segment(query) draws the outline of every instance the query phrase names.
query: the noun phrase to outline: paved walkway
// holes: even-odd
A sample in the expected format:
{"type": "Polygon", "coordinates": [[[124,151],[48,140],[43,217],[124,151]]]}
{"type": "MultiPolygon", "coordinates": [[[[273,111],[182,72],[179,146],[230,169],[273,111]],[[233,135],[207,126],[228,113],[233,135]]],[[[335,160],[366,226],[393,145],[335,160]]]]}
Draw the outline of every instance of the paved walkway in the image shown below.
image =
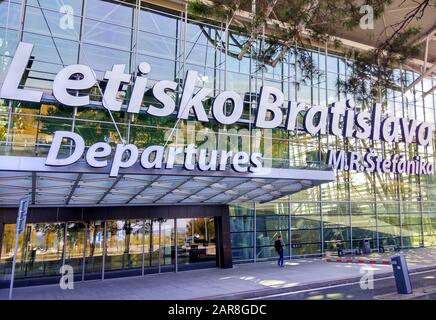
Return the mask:
{"type": "MultiPolygon", "coordinates": [[[[375,276],[392,275],[392,269],[391,265],[365,265],[327,262],[320,258],[310,259],[288,260],[284,268],[278,268],[274,261],[252,264],[237,264],[231,269],[208,269],[148,275],[144,277],[132,277],[113,279],[76,282],[73,290],[61,290],[59,285],[49,285],[19,288],[14,289],[14,299],[39,299],[44,300],[59,299],[63,300],[74,299],[110,299],[184,299],[239,298],[252,291],[274,292],[323,284],[327,285],[339,281],[349,281],[363,276],[360,272],[361,268],[372,269],[375,276]]],[[[434,248],[423,248],[401,251],[406,255],[409,271],[436,266],[436,247],[434,248]]],[[[0,299],[8,299],[8,289],[1,289],[0,294],[0,299]]],[[[388,258],[391,254],[372,254],[371,257],[388,258]]]]}

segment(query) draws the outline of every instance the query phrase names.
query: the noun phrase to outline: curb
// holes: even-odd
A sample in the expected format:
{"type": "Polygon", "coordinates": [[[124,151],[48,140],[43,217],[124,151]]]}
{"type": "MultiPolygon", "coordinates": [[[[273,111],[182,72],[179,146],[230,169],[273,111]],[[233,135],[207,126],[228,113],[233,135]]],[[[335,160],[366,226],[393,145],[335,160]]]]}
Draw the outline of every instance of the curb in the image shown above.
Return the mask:
{"type": "MultiPolygon", "coordinates": [[[[356,282],[360,281],[361,276],[356,277],[346,278],[341,278],[320,282],[313,282],[289,288],[273,288],[238,292],[212,296],[201,297],[192,299],[193,300],[241,300],[276,294],[285,293],[289,293],[303,290],[314,289],[329,286],[335,285],[339,285],[356,282]]],[[[409,268],[409,274],[411,274],[433,270],[436,270],[436,265],[424,266],[426,267],[409,268]]],[[[377,279],[389,277],[394,278],[392,272],[382,272],[374,275],[374,279],[377,279]]]]}

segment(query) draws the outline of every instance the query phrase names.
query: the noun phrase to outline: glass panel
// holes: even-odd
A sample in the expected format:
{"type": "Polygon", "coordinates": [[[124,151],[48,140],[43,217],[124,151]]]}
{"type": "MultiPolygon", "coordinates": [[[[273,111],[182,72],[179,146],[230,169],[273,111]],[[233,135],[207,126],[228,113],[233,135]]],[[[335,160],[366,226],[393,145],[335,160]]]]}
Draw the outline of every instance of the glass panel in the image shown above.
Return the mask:
{"type": "Polygon", "coordinates": [[[252,216],[236,216],[234,217],[230,217],[230,228],[231,232],[240,232],[253,231],[253,220],[254,220],[252,216]]]}
{"type": "Polygon", "coordinates": [[[358,248],[363,248],[363,239],[369,239],[371,248],[377,248],[377,233],[376,226],[377,222],[375,212],[375,207],[373,203],[351,203],[352,218],[351,219],[352,227],[353,247],[358,248]]]}
{"type": "Polygon", "coordinates": [[[82,4],[83,0],[64,0],[60,1],[46,0],[27,0],[27,4],[30,5],[43,8],[47,8],[53,10],[59,11],[61,7],[71,7],[69,8],[65,8],[65,10],[70,8],[73,10],[71,11],[67,11],[71,14],[76,15],[81,15],[82,8],[82,4]]]}
{"type": "Polygon", "coordinates": [[[116,3],[99,0],[86,0],[86,16],[91,19],[104,21],[110,23],[131,27],[132,25],[133,12],[133,8],[126,4],[116,3]]]}
{"type": "Polygon", "coordinates": [[[106,247],[105,270],[112,270],[136,268],[140,268],[142,265],[142,242],[143,238],[142,229],[142,221],[138,220],[112,220],[107,222],[107,242],[106,247]]]}
{"type": "MultiPolygon", "coordinates": [[[[97,142],[106,142],[113,145],[120,142],[119,136],[113,124],[104,122],[97,122],[83,121],[77,120],[76,122],[75,131],[80,134],[83,138],[87,147],[97,142]]],[[[126,126],[122,125],[118,125],[119,129],[120,129],[122,134],[126,126]]]]}
{"type": "Polygon", "coordinates": [[[257,216],[256,221],[256,231],[259,232],[266,230],[285,230],[289,229],[289,216],[287,215],[284,215],[280,216],[257,216]]]}
{"type": "Polygon", "coordinates": [[[236,248],[253,247],[253,232],[238,232],[236,233],[231,233],[231,238],[232,248],[236,248]]]}
{"type": "MultiPolygon", "coordinates": [[[[34,44],[32,55],[35,60],[48,62],[53,64],[57,64],[57,66],[50,69],[50,73],[53,73],[52,79],[54,79],[54,75],[59,72],[63,65],[68,66],[66,65],[76,64],[78,59],[78,42],[67,40],[24,32],[23,37],[23,41],[34,44]]],[[[43,71],[48,68],[38,68],[39,64],[33,63],[32,66],[32,70],[38,70],[43,71]]]]}
{"type": "MultiPolygon", "coordinates": [[[[59,271],[62,264],[65,253],[64,240],[64,224],[56,223],[52,224],[46,223],[40,223],[36,224],[27,224],[24,233],[19,236],[16,271],[15,276],[17,279],[22,278],[48,276],[59,275],[59,271]]],[[[2,279],[10,276],[12,265],[14,247],[15,233],[15,223],[9,225],[5,225],[2,245],[1,260],[0,259],[2,279]]]]}
{"type": "Polygon", "coordinates": [[[139,25],[139,29],[151,33],[163,36],[176,37],[176,29],[177,21],[175,18],[166,16],[161,14],[155,14],[157,13],[141,10],[140,15],[139,25]]]}
{"type": "Polygon", "coordinates": [[[306,203],[291,203],[291,239],[292,255],[295,256],[310,254],[316,254],[320,252],[320,246],[310,245],[307,243],[317,243],[320,241],[321,223],[320,209],[318,201],[312,203],[308,202],[306,203]]]}
{"type": "MultiPolygon", "coordinates": [[[[0,255],[0,280],[4,281],[10,279],[11,270],[14,251],[15,232],[15,224],[4,224],[3,227],[3,233],[1,250],[0,255]]],[[[17,259],[16,270],[20,270],[22,261],[22,254],[20,251],[23,247],[23,242],[24,236],[22,233],[19,237],[19,241],[17,259]]]]}
{"type": "Polygon", "coordinates": [[[20,103],[14,110],[12,114],[10,142],[12,142],[12,146],[11,150],[13,154],[20,155],[37,155],[42,156],[46,154],[53,137],[53,133],[58,130],[71,131],[72,120],[62,116],[70,116],[68,110],[51,105],[24,104],[20,103]]]}
{"type": "Polygon", "coordinates": [[[216,256],[215,233],[214,218],[205,217],[203,218],[181,219],[177,219],[177,243],[178,263],[179,265],[188,264],[205,261],[216,261],[216,256]]]}
{"type": "Polygon", "coordinates": [[[341,228],[337,227],[339,228],[328,228],[324,229],[324,239],[325,247],[326,251],[336,251],[339,247],[343,249],[349,249],[350,247],[350,239],[351,229],[349,228],[341,228]]]}
{"type": "Polygon", "coordinates": [[[65,264],[70,265],[73,269],[75,274],[80,274],[82,271],[84,251],[86,246],[85,245],[86,237],[85,239],[86,228],[86,224],[79,222],[74,222],[70,223],[67,223],[66,248],[65,264]]]}
{"type": "Polygon", "coordinates": [[[161,223],[160,246],[160,261],[161,265],[174,265],[175,261],[175,257],[174,238],[175,234],[174,225],[174,219],[169,219],[161,223]]]}
{"type": "Polygon", "coordinates": [[[144,240],[143,244],[144,248],[144,268],[147,268],[152,266],[152,251],[153,253],[152,243],[151,239],[152,239],[151,235],[152,229],[152,221],[150,220],[145,220],[143,221],[144,233],[144,240]]]}
{"type": "Polygon", "coordinates": [[[46,276],[59,274],[59,269],[62,264],[64,255],[64,224],[57,223],[55,224],[42,224],[27,225],[26,228],[27,235],[30,241],[28,242],[26,263],[25,272],[25,277],[34,276],[46,276]]]}
{"type": "Polygon", "coordinates": [[[129,73],[130,59],[130,52],[113,49],[95,45],[83,44],[83,50],[81,50],[80,63],[88,65],[95,71],[101,71],[97,74],[98,79],[103,79],[103,72],[112,69],[113,64],[126,64],[125,73],[129,73]]]}
{"type": "Polygon", "coordinates": [[[278,236],[281,234],[284,245],[284,255],[289,257],[289,240],[287,231],[267,231],[259,232],[259,230],[256,234],[256,242],[257,258],[262,258],[279,257],[274,247],[274,243],[278,236]]]}
{"type": "Polygon", "coordinates": [[[232,252],[233,261],[245,261],[252,260],[253,258],[253,248],[243,248],[237,249],[239,248],[234,248],[233,247],[232,252]]]}
{"type": "MultiPolygon", "coordinates": [[[[19,28],[20,12],[20,4],[11,2],[12,1],[1,1],[0,4],[0,27],[12,28],[17,29],[19,28]]],[[[1,36],[0,34],[0,38],[1,40],[1,36]]]]}
{"type": "Polygon", "coordinates": [[[87,238],[86,250],[85,263],[85,273],[94,273],[97,277],[102,271],[102,265],[104,246],[104,222],[98,221],[93,221],[88,225],[87,238]]]}
{"type": "Polygon", "coordinates": [[[254,211],[250,205],[238,204],[240,205],[229,205],[230,216],[242,216],[253,215],[254,213],[254,211]]]}
{"type": "Polygon", "coordinates": [[[158,35],[147,33],[149,32],[139,32],[139,45],[138,49],[141,54],[150,55],[154,57],[168,58],[174,60],[176,55],[176,39],[163,37],[158,35]]]}
{"type": "Polygon", "coordinates": [[[175,76],[175,68],[176,64],[175,64],[174,60],[167,59],[163,58],[159,58],[148,55],[138,54],[137,61],[137,65],[141,62],[146,62],[150,64],[151,70],[149,75],[149,79],[157,81],[160,80],[174,80],[179,81],[185,76],[180,72],[177,73],[177,76],[175,76]]]}
{"type": "MultiPolygon", "coordinates": [[[[279,257],[277,252],[276,251],[274,246],[267,246],[265,247],[257,247],[257,254],[256,258],[258,259],[269,258],[278,258],[279,257]]],[[[285,257],[288,256],[289,258],[289,244],[287,244],[285,243],[284,251],[284,255],[285,257]]]]}
{"type": "Polygon", "coordinates": [[[175,234],[174,225],[174,219],[154,219],[152,226],[152,235],[150,247],[151,255],[151,267],[161,267],[161,272],[164,266],[166,271],[174,270],[175,257],[174,238],[175,234]]]}
{"type": "Polygon", "coordinates": [[[6,101],[0,99],[0,144],[2,144],[1,142],[5,141],[7,136],[7,132],[8,124],[9,117],[7,112],[8,108],[8,105],[6,101]]]}
{"type": "Polygon", "coordinates": [[[316,243],[314,244],[299,244],[294,246],[293,244],[292,249],[292,256],[307,255],[315,254],[317,255],[321,253],[321,243],[316,243]]]}
{"type": "Polygon", "coordinates": [[[65,13],[61,13],[59,9],[55,11],[48,10],[26,6],[26,13],[24,29],[30,32],[40,34],[44,34],[49,36],[60,37],[74,40],[78,40],[80,31],[81,18],[70,16],[68,23],[64,25],[65,13]]]}
{"type": "MultiPolygon", "coordinates": [[[[436,245],[436,235],[427,235],[425,236],[424,237],[424,242],[425,246],[432,246],[436,245]]],[[[436,228],[436,224],[435,226],[432,227],[435,228],[436,228]]]]}
{"type": "Polygon", "coordinates": [[[13,55],[17,46],[17,41],[18,37],[16,31],[0,28],[0,84],[4,81],[10,63],[11,63],[13,55]]]}
{"type": "Polygon", "coordinates": [[[121,27],[106,23],[89,20],[86,20],[85,23],[84,36],[83,34],[84,41],[94,44],[101,45],[103,48],[107,46],[112,47],[117,49],[126,50],[130,51],[131,45],[131,38],[132,30],[129,28],[121,27]]]}

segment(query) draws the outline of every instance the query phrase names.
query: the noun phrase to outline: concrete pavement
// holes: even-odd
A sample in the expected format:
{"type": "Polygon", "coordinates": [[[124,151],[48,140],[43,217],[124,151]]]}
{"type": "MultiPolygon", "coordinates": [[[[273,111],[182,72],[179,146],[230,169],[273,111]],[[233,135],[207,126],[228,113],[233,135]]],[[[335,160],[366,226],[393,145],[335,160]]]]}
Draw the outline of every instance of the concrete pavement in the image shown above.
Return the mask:
{"type": "Polygon", "coordinates": [[[379,278],[367,283],[368,287],[364,290],[360,287],[360,282],[335,285],[327,287],[317,288],[287,292],[269,295],[259,295],[249,300],[374,300],[432,300],[436,299],[436,269],[418,272],[415,272],[410,275],[412,288],[412,294],[398,294],[394,277],[390,276],[379,278]]]}
{"type": "MultiPolygon", "coordinates": [[[[73,290],[63,290],[57,285],[49,285],[18,288],[14,289],[14,299],[63,300],[79,299],[92,300],[137,299],[153,300],[157,299],[161,300],[172,299],[178,300],[195,299],[226,299],[247,298],[255,292],[259,295],[287,291],[359,280],[362,275],[361,269],[373,270],[375,278],[392,274],[392,267],[388,265],[367,265],[325,262],[321,257],[311,259],[300,259],[286,260],[284,268],[279,268],[275,261],[234,265],[233,269],[209,269],[186,271],[175,273],[152,274],[141,277],[129,277],[113,279],[75,282],[73,290]]],[[[422,248],[402,251],[406,256],[410,272],[429,269],[436,266],[436,247],[434,248],[422,248]]],[[[8,289],[1,289],[0,294],[0,299],[8,299],[8,289]]],[[[394,253],[372,254],[371,257],[389,257],[394,253]]]]}

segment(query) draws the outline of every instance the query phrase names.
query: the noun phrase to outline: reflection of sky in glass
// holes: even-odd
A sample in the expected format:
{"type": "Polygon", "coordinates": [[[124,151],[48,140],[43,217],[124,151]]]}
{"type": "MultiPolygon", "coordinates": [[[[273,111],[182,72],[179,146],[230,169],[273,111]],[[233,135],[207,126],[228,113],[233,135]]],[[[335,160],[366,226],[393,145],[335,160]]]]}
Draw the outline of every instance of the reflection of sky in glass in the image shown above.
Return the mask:
{"type": "MultiPolygon", "coordinates": [[[[34,47],[32,53],[36,60],[52,63],[57,63],[61,68],[63,63],[63,65],[77,64],[78,43],[73,41],[65,40],[57,38],[53,39],[47,36],[43,36],[25,32],[23,36],[23,41],[25,41],[34,44],[34,47]],[[54,47],[53,42],[55,42],[60,55],[57,52],[56,48],[54,47]]],[[[36,64],[31,67],[35,68],[36,64]]]]}
{"type": "Polygon", "coordinates": [[[177,38],[176,29],[177,20],[173,18],[162,15],[157,15],[153,13],[143,10],[141,10],[139,21],[139,30],[146,31],[158,35],[177,38]]]}
{"type": "Polygon", "coordinates": [[[89,65],[94,69],[103,72],[107,70],[111,70],[114,64],[127,64],[125,71],[128,72],[128,67],[130,58],[130,54],[127,52],[117,50],[98,46],[88,45],[86,44],[82,46],[84,49],[81,55],[80,60],[81,63],[89,65]]]}
{"type": "Polygon", "coordinates": [[[74,15],[81,15],[82,7],[82,0],[27,0],[27,4],[36,7],[38,7],[50,9],[55,11],[59,11],[60,8],[64,6],[70,6],[74,11],[74,15]]]}
{"type": "Polygon", "coordinates": [[[130,50],[131,44],[131,29],[123,27],[116,26],[101,22],[86,20],[84,28],[84,41],[95,44],[99,44],[103,48],[107,47],[107,46],[125,50],[130,50]]]}
{"type": "MultiPolygon", "coordinates": [[[[16,3],[5,1],[1,1],[0,4],[0,27],[10,28],[14,29],[18,29],[19,25],[20,5],[16,3]]],[[[0,31],[0,36],[1,38],[3,32],[7,32],[5,31],[0,31]]]]}
{"type": "Polygon", "coordinates": [[[112,3],[104,1],[96,0],[86,0],[86,14],[89,18],[100,21],[111,23],[128,27],[132,27],[132,23],[133,11],[132,6],[124,5],[117,3],[112,3]]]}
{"type": "Polygon", "coordinates": [[[43,11],[39,8],[28,7],[26,10],[25,29],[29,31],[47,35],[51,35],[64,38],[78,40],[79,37],[81,18],[77,17],[73,17],[73,29],[65,28],[61,28],[59,21],[64,15],[56,11],[43,10],[43,11]]]}
{"type": "MultiPolygon", "coordinates": [[[[287,98],[294,100],[296,92],[299,101],[324,105],[337,99],[336,81],[338,72],[343,77],[350,71],[343,61],[333,56],[325,57],[322,51],[313,53],[314,60],[326,74],[304,85],[300,80],[301,70],[295,71],[295,56],[290,50],[285,64],[261,69],[255,59],[247,57],[240,61],[234,57],[225,57],[213,41],[220,38],[221,32],[207,26],[202,27],[192,22],[188,23],[186,43],[181,40],[183,22],[177,17],[141,10],[139,17],[139,38],[136,48],[132,42],[133,7],[107,1],[86,0],[85,19],[81,19],[83,0],[39,0],[44,13],[42,13],[37,0],[28,0],[24,26],[23,41],[34,43],[32,71],[25,84],[50,91],[51,81],[62,66],[76,63],[89,64],[101,78],[104,71],[111,69],[113,64],[126,64],[126,72],[133,72],[139,62],[146,61],[152,66],[149,85],[163,79],[184,79],[183,68],[197,70],[203,85],[216,90],[234,90],[242,95],[250,91],[258,91],[262,84],[282,88],[287,98]],[[62,29],[58,22],[64,16],[59,11],[64,4],[74,9],[73,29],[62,29]],[[78,39],[83,26],[83,42],[80,53],[78,39]],[[184,54],[187,58],[185,65],[182,59],[184,54]],[[134,59],[136,49],[139,55],[134,59]]],[[[421,212],[420,204],[416,201],[421,191],[423,199],[433,199],[435,195],[432,177],[422,177],[418,180],[413,177],[386,175],[379,177],[369,176],[364,173],[338,173],[336,182],[293,195],[291,228],[304,232],[304,227],[318,233],[322,210],[325,227],[337,227],[344,238],[349,237],[350,226],[354,226],[353,237],[363,234],[374,234],[376,222],[382,237],[402,235],[414,242],[422,230],[429,242],[435,234],[434,214],[436,203],[424,202],[423,226],[416,220],[421,212]],[[403,230],[399,229],[399,219],[392,219],[403,212],[403,230]],[[391,202],[400,196],[402,201],[401,206],[391,202]],[[293,206],[300,202],[307,201],[299,210],[293,206]],[[351,207],[344,206],[341,201],[351,200],[351,207]],[[351,221],[347,218],[350,210],[353,215],[351,221]],[[323,206],[316,204],[320,199],[324,202],[323,206]],[[372,203],[364,204],[358,201],[367,201],[372,203]],[[376,221],[375,211],[380,215],[376,221]]],[[[261,134],[264,140],[274,138],[274,146],[269,154],[278,161],[284,159],[294,163],[304,162],[320,149],[325,153],[328,148],[346,148],[362,151],[368,146],[359,142],[350,144],[342,139],[326,136],[321,138],[321,146],[317,137],[281,133],[261,134]]],[[[54,119],[42,121],[35,117],[37,113],[26,115],[12,114],[9,141],[34,146],[48,142],[51,133],[43,133],[44,126],[55,124],[71,130],[71,111],[66,121],[61,113],[53,113],[54,119]]],[[[1,1],[0,7],[0,82],[4,77],[10,59],[5,54],[12,54],[17,44],[20,6],[17,2],[1,1]]],[[[396,115],[434,122],[434,95],[426,96],[424,103],[418,94],[409,93],[404,96],[399,92],[390,90],[387,98],[388,110],[396,115]]],[[[76,120],[75,132],[87,133],[89,142],[106,137],[114,141],[113,127],[104,111],[86,115],[79,112],[79,118],[93,119],[93,123],[76,120]],[[96,128],[100,131],[91,133],[96,128]]],[[[232,236],[236,243],[253,245],[254,217],[238,218],[245,212],[239,211],[238,217],[231,221],[232,231],[241,231],[241,236],[232,236]]],[[[123,130],[132,133],[136,131],[142,134],[131,138],[140,145],[146,145],[149,135],[156,136],[160,128],[151,129],[142,125],[155,121],[144,116],[135,122],[135,129],[124,123],[123,130]]],[[[231,38],[229,52],[239,52],[235,42],[243,43],[247,38],[235,33],[231,38]]],[[[267,218],[267,229],[288,228],[289,223],[267,218]]],[[[436,83],[426,78],[422,86],[416,86],[417,93],[428,90],[436,83]]],[[[321,243],[308,243],[302,253],[318,252],[321,243]]],[[[433,150],[418,147],[418,152],[433,159],[433,150]]],[[[409,85],[417,75],[407,70],[404,75],[409,85]]],[[[234,250],[250,258],[251,248],[234,250]]],[[[399,146],[401,150],[415,153],[414,147],[399,146]]],[[[273,216],[282,211],[278,206],[270,209],[273,216]]],[[[6,124],[9,117],[6,113],[1,115],[2,123],[6,124]]],[[[262,144],[253,143],[253,149],[264,148],[262,144]]],[[[326,233],[324,241],[331,241],[331,233],[326,233]]],[[[383,151],[382,146],[376,142],[377,153],[383,151]]],[[[123,122],[125,117],[114,115],[119,122],[123,122]]],[[[386,144],[383,148],[388,152],[393,147],[386,144]]],[[[235,130],[236,134],[244,136],[245,131],[235,130]]],[[[174,122],[167,122],[163,127],[171,127],[174,122]]],[[[399,77],[399,69],[394,72],[399,77]]]]}

